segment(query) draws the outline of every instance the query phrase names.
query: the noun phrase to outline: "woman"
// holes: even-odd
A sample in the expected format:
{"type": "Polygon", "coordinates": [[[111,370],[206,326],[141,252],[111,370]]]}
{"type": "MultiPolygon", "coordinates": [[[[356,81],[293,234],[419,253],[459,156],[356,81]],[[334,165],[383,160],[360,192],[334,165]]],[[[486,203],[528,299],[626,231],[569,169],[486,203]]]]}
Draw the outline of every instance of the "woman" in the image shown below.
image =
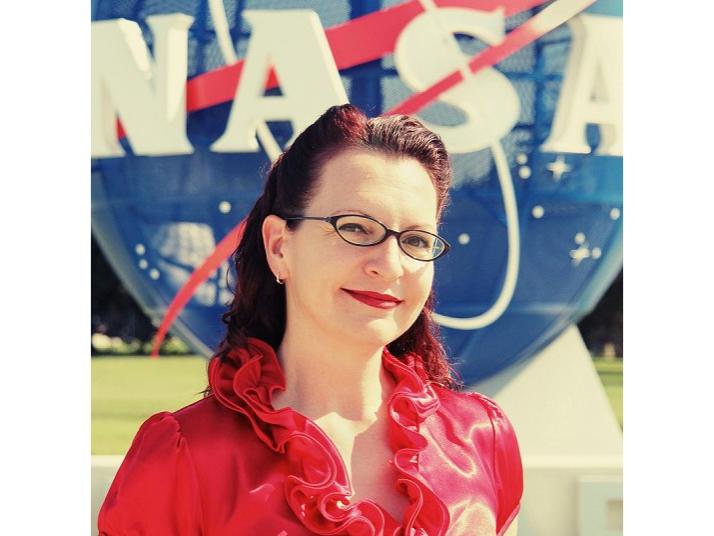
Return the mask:
{"type": "Polygon", "coordinates": [[[437,225],[447,204],[451,173],[447,152],[438,136],[407,115],[369,119],[352,105],[334,106],[303,132],[271,168],[264,192],[247,218],[245,233],[234,257],[238,273],[234,300],[225,316],[227,336],[209,366],[209,388],[205,398],[176,412],[155,414],[142,425],[108,493],[99,516],[100,534],[208,534],[302,535],[309,534],[390,535],[513,535],[522,491],[522,471],[516,435],[498,405],[477,393],[459,393],[432,318],[434,261],[448,251],[448,243],[437,235],[437,225]]]}

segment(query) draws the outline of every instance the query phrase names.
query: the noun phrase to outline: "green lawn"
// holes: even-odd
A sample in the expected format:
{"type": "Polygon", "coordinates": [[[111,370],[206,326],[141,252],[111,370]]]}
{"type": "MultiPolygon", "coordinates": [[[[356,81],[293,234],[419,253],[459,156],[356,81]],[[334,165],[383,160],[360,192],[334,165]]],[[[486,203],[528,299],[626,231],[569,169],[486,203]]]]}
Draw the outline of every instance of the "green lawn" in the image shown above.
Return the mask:
{"type": "Polygon", "coordinates": [[[92,359],[92,454],[124,454],[129,447],[139,425],[152,414],[161,411],[173,411],[202,397],[200,393],[207,385],[206,367],[208,361],[199,357],[162,357],[155,359],[144,357],[100,357],[92,359]]]}
{"type": "Polygon", "coordinates": [[[608,361],[601,358],[594,358],[594,363],[597,371],[604,386],[606,393],[614,411],[621,428],[623,427],[623,362],[621,358],[614,361],[608,361]]]}
{"type": "MultiPolygon", "coordinates": [[[[200,393],[206,386],[206,360],[199,357],[162,357],[156,360],[143,357],[94,357],[92,361],[92,454],[125,454],[140,424],[151,415],[160,411],[173,411],[202,397],[200,393]]],[[[619,422],[622,427],[622,360],[610,362],[595,358],[594,362],[619,422]]]]}

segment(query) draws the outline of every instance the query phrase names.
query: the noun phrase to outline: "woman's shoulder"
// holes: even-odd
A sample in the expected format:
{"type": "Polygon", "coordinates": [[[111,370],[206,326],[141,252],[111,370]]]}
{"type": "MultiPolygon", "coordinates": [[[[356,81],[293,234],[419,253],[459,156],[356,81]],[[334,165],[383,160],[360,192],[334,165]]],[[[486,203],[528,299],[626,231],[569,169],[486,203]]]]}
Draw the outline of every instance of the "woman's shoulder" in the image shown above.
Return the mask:
{"type": "Polygon", "coordinates": [[[439,387],[435,387],[435,391],[440,401],[440,406],[437,415],[443,420],[449,421],[449,426],[459,431],[461,437],[467,436],[472,438],[479,450],[492,450],[508,457],[519,457],[519,450],[515,431],[503,408],[491,398],[478,392],[463,392],[439,387]]]}
{"type": "Polygon", "coordinates": [[[223,444],[234,445],[255,440],[255,436],[248,422],[239,414],[230,410],[217,401],[214,395],[211,394],[203,398],[174,411],[160,413],[149,418],[147,422],[159,420],[167,420],[173,423],[178,433],[188,444],[195,455],[199,455],[204,451],[216,453],[216,448],[223,444]]]}
{"type": "Polygon", "coordinates": [[[168,413],[180,426],[184,433],[192,436],[204,430],[207,424],[214,425],[231,418],[231,412],[226,411],[226,408],[217,402],[214,395],[210,394],[179,409],[168,413]]]}
{"type": "Polygon", "coordinates": [[[143,422],[136,433],[127,457],[146,461],[147,456],[153,456],[160,451],[164,457],[180,456],[185,452],[189,453],[193,464],[200,468],[205,464],[212,465],[222,452],[234,452],[236,446],[240,448],[256,441],[255,435],[246,420],[226,408],[216,401],[212,394],[174,411],[163,411],[152,415],[143,422]]]}

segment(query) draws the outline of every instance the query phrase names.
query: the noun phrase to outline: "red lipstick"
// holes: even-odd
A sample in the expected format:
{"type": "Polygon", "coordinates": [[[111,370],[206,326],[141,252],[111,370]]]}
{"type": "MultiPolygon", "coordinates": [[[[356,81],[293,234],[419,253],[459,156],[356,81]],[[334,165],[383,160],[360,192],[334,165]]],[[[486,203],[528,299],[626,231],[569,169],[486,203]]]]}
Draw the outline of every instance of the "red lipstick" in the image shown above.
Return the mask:
{"type": "Polygon", "coordinates": [[[361,302],[374,307],[382,309],[392,309],[398,306],[402,301],[391,295],[368,291],[360,291],[343,289],[354,298],[361,302]]]}

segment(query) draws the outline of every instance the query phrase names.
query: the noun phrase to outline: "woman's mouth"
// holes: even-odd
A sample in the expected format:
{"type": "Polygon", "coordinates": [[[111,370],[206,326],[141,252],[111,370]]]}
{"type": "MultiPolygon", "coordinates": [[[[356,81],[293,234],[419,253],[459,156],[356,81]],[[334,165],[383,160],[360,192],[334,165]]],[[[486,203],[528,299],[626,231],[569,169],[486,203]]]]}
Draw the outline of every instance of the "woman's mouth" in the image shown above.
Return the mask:
{"type": "Polygon", "coordinates": [[[400,300],[394,297],[373,292],[349,290],[347,289],[342,289],[358,301],[376,308],[385,309],[394,309],[404,300],[400,300]]]}

